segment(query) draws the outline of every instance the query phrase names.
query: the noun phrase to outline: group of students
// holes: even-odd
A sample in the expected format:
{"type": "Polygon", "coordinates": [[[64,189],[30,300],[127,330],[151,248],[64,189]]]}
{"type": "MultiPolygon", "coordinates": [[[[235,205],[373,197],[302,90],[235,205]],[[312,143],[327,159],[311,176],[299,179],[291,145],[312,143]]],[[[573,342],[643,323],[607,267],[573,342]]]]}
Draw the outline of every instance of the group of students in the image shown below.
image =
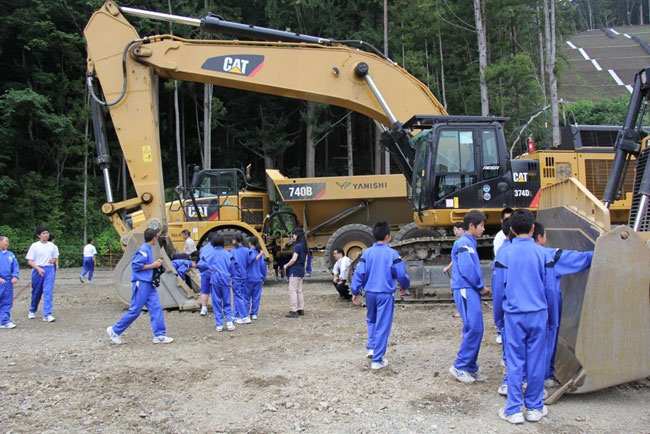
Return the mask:
{"type": "MultiPolygon", "coordinates": [[[[52,315],[53,307],[53,292],[56,272],[58,268],[59,249],[53,242],[54,238],[47,226],[38,226],[35,231],[38,241],[31,244],[25,257],[27,263],[32,269],[31,283],[32,287],[30,309],[29,307],[28,319],[34,319],[42,298],[43,300],[43,321],[49,323],[54,322],[56,318],[52,315]]],[[[11,310],[13,306],[13,285],[19,281],[19,265],[14,253],[8,250],[10,239],[6,236],[0,235],[0,329],[12,329],[16,327],[15,323],[11,321],[11,310]]]]}
{"type": "MultiPolygon", "coordinates": [[[[501,418],[513,424],[540,421],[549,412],[544,404],[545,385],[550,386],[554,383],[554,362],[562,305],[560,282],[561,276],[589,269],[593,253],[547,248],[545,230],[530,211],[522,209],[505,216],[502,223],[503,242],[497,251],[493,266],[492,286],[495,324],[500,331],[506,368],[503,383],[497,392],[507,396],[506,406],[498,411],[501,418]]],[[[476,239],[483,234],[486,217],[478,211],[471,211],[464,216],[463,226],[464,232],[454,244],[452,251],[452,290],[458,311],[463,320],[462,339],[456,359],[449,372],[460,382],[471,383],[488,379],[479,370],[477,360],[483,335],[483,320],[481,308],[481,295],[487,294],[478,257],[476,239]]]]}

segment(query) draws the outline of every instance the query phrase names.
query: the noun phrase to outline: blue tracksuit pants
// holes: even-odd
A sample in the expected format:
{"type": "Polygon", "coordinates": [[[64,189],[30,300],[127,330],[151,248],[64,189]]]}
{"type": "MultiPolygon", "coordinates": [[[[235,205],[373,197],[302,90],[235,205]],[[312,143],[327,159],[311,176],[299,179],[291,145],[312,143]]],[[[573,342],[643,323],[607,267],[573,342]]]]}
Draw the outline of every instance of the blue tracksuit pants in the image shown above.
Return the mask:
{"type": "Polygon", "coordinates": [[[387,349],[390,331],[392,326],[394,307],[394,298],[392,293],[382,293],[366,292],[366,296],[367,314],[366,321],[368,328],[368,339],[366,349],[373,349],[373,354],[372,362],[381,362],[387,349]]]}
{"type": "Polygon", "coordinates": [[[88,275],[88,282],[92,281],[94,272],[94,261],[92,257],[84,257],[83,262],[83,267],[81,275],[81,277],[85,277],[87,273],[88,275]]]}
{"type": "Polygon", "coordinates": [[[211,293],[211,286],[210,282],[211,274],[210,272],[202,272],[201,275],[201,294],[207,295],[211,293]]]}
{"type": "Polygon", "coordinates": [[[555,369],[554,365],[558,339],[562,310],[562,298],[561,293],[558,296],[558,303],[557,307],[558,315],[558,327],[553,329],[547,329],[546,352],[546,367],[545,378],[549,378],[555,376],[555,369]]]}
{"type": "Polygon", "coordinates": [[[149,314],[152,331],[154,336],[163,336],[167,333],[163,314],[159,298],[156,289],[150,282],[137,281],[132,283],[132,288],[133,292],[129,308],[113,327],[114,332],[119,335],[122,334],[141,313],[144,306],[146,306],[149,314]]]}
{"type": "Polygon", "coordinates": [[[44,270],[44,275],[40,276],[36,270],[32,270],[32,292],[30,312],[34,313],[37,311],[42,295],[44,300],[43,305],[43,316],[45,317],[52,314],[53,304],[53,291],[55,279],[55,266],[53,265],[40,267],[44,270]]]}
{"type": "MultiPolygon", "coordinates": [[[[248,289],[247,294],[246,308],[250,307],[250,315],[258,315],[259,307],[261,299],[262,290],[263,282],[248,282],[247,285],[248,289]]],[[[248,312],[248,308],[246,311],[248,312]]]]}
{"type": "Polygon", "coordinates": [[[546,365],[546,340],[548,316],[548,310],[524,313],[505,313],[506,359],[508,374],[507,382],[508,388],[507,401],[504,414],[509,415],[521,412],[522,403],[529,410],[541,410],[543,406],[544,376],[546,365]],[[528,384],[525,394],[522,398],[522,382],[525,377],[528,384]]]}
{"type": "Polygon", "coordinates": [[[233,291],[233,298],[234,318],[243,318],[247,317],[248,313],[247,302],[247,288],[246,281],[238,280],[233,279],[232,285],[233,291]]]}
{"type": "Polygon", "coordinates": [[[10,322],[10,312],[12,308],[13,304],[13,283],[11,283],[11,276],[2,284],[0,284],[0,324],[5,325],[10,322]]]}
{"type": "Polygon", "coordinates": [[[230,286],[224,286],[212,285],[211,290],[211,297],[216,326],[223,326],[224,321],[229,322],[233,322],[231,307],[230,286]]]}
{"type": "Polygon", "coordinates": [[[461,344],[454,365],[456,369],[473,373],[477,372],[479,368],[477,362],[479,352],[484,330],[483,319],[481,307],[481,296],[475,289],[466,289],[466,298],[463,297],[460,289],[453,289],[453,295],[458,311],[463,321],[462,336],[461,344]]]}

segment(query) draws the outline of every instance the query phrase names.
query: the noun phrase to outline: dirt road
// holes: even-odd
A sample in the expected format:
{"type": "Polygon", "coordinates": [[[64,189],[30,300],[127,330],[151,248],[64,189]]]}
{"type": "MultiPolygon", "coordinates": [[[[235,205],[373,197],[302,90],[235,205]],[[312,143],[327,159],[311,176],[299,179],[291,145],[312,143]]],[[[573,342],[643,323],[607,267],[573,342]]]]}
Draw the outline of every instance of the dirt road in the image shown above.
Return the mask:
{"type": "MultiPolygon", "coordinates": [[[[491,308],[484,306],[486,331],[479,361],[489,381],[465,386],[451,379],[447,372],[459,344],[461,325],[453,306],[398,306],[387,356],[391,368],[384,372],[372,372],[365,356],[365,310],[339,300],[333,287],[323,279],[305,282],[306,316],[298,319],[283,318],[288,308],[286,284],[270,283],[264,287],[260,319],[233,332],[216,333],[213,318],[186,312],[165,312],[168,334],[177,340],[170,345],[153,345],[147,314],[141,316],[123,336],[126,345],[113,346],[104,329],[117,320],[125,308],[111,288],[108,271],[99,271],[93,285],[81,285],[77,278],[79,269],[60,270],[55,287],[54,308],[55,324],[27,319],[29,288],[16,300],[12,315],[19,328],[0,331],[0,432],[141,432],[148,433],[217,432],[242,433],[311,432],[337,433],[514,432],[576,433],[583,432],[650,432],[650,381],[646,380],[582,396],[566,396],[550,408],[549,417],[539,423],[513,427],[499,419],[497,413],[506,400],[495,393],[500,381],[499,350],[491,325],[491,308]]],[[[22,288],[30,279],[26,271],[16,289],[22,288]]]]}

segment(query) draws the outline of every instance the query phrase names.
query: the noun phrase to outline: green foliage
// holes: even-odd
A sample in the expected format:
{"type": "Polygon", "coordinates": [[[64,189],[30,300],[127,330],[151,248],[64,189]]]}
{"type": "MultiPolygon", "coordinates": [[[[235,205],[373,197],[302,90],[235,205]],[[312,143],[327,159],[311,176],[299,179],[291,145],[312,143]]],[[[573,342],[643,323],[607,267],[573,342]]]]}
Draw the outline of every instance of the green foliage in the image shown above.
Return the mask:
{"type": "Polygon", "coordinates": [[[586,101],[581,101],[568,105],[566,109],[570,116],[568,120],[570,123],[574,123],[590,125],[623,125],[629,102],[629,97],[622,96],[615,99],[601,102],[586,101]]]}

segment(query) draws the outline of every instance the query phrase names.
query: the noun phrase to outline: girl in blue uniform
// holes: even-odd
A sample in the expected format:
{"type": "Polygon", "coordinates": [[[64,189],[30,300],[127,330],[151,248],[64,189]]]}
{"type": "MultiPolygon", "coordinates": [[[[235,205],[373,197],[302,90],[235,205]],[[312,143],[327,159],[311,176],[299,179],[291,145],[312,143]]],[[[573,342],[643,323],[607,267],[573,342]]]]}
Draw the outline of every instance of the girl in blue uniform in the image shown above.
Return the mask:
{"type": "Polygon", "coordinates": [[[252,236],[248,238],[249,248],[249,253],[247,273],[247,298],[245,304],[247,315],[249,311],[252,320],[258,320],[259,307],[261,299],[262,289],[263,283],[267,275],[267,268],[264,254],[262,251],[257,237],[252,236]]]}

